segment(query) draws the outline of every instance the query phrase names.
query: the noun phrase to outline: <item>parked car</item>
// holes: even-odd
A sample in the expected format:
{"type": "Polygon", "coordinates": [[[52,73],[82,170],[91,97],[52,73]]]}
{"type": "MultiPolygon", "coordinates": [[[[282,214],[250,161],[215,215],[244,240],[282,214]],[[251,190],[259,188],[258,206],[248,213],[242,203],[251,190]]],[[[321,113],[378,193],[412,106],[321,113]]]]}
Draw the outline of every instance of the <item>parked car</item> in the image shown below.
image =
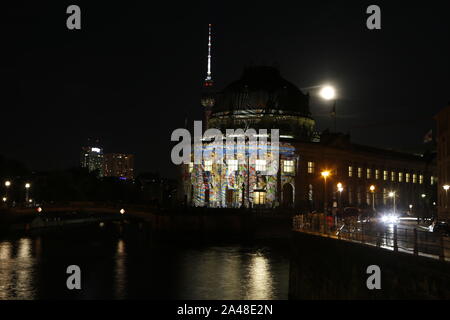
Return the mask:
{"type": "Polygon", "coordinates": [[[431,227],[433,233],[437,233],[441,234],[445,236],[450,236],[450,226],[447,222],[441,221],[436,221],[435,223],[434,221],[431,227]]]}

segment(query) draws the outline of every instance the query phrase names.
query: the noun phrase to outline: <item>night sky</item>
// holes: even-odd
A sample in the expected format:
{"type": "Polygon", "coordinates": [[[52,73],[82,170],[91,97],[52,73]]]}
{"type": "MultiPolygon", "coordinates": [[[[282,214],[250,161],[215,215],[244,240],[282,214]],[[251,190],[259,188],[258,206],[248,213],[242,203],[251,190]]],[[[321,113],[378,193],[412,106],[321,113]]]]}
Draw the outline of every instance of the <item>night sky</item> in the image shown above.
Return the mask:
{"type": "MultiPolygon", "coordinates": [[[[444,1],[413,2],[409,1],[347,1],[238,1],[189,1],[177,2],[165,1],[158,5],[151,1],[96,2],[62,1],[53,4],[38,2],[17,2],[14,6],[2,4],[0,21],[2,57],[0,64],[0,102],[2,114],[2,143],[0,154],[22,161],[34,170],[62,169],[78,165],[80,148],[91,137],[98,137],[106,152],[128,152],[136,154],[136,168],[139,172],[154,171],[173,178],[176,174],[170,160],[170,135],[173,130],[184,125],[186,116],[190,122],[202,119],[202,108],[199,102],[202,82],[206,74],[207,24],[213,23],[213,77],[217,89],[240,77],[244,66],[254,64],[278,65],[283,77],[302,88],[331,83],[338,88],[339,99],[337,103],[338,129],[350,133],[354,142],[409,151],[421,150],[424,135],[434,126],[433,116],[450,102],[450,11],[444,1]],[[71,4],[80,5],[82,12],[82,28],[79,32],[66,29],[66,7],[71,4]],[[366,7],[371,4],[380,5],[382,13],[382,30],[369,31],[366,27],[366,7]]],[[[320,101],[312,90],[311,109],[320,130],[333,127],[329,115],[331,104],[320,101]]]]}

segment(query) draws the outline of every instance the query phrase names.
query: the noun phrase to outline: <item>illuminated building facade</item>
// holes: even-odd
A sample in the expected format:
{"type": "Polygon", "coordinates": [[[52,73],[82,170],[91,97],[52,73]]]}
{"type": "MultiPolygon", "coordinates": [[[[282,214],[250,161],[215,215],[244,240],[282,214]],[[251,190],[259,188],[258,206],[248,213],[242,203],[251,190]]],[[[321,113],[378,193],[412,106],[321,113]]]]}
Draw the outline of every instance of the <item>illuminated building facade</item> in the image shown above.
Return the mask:
{"type": "Polygon", "coordinates": [[[103,177],[104,176],[103,167],[103,148],[96,146],[90,146],[86,147],[82,147],[81,156],[81,167],[86,168],[91,172],[96,171],[98,172],[99,177],[103,177]]]}
{"type": "MultiPolygon", "coordinates": [[[[201,102],[205,109],[206,129],[217,128],[227,137],[226,129],[267,129],[268,141],[271,141],[271,129],[279,129],[279,140],[276,158],[270,158],[270,153],[257,146],[258,155],[254,161],[248,160],[252,149],[248,145],[240,146],[238,142],[230,157],[213,157],[228,151],[214,149],[211,158],[206,158],[200,163],[195,163],[193,154],[191,163],[182,166],[182,185],[184,200],[192,206],[231,207],[294,208],[304,212],[336,207],[353,206],[362,208],[375,206],[377,210],[389,210],[393,205],[392,193],[395,193],[397,210],[420,215],[433,211],[436,203],[436,167],[433,155],[417,155],[385,150],[351,143],[350,136],[326,131],[318,134],[309,107],[309,96],[281,76],[278,69],[265,66],[247,67],[240,78],[225,87],[222,91],[214,93],[210,71],[210,62],[208,62],[208,73],[201,102]],[[240,147],[246,150],[244,154],[236,152],[240,147]],[[321,172],[328,172],[326,179],[321,172]],[[339,192],[337,183],[342,185],[339,192]],[[375,187],[372,194],[371,185],[375,187]]],[[[204,138],[202,149],[203,154],[210,153],[212,142],[204,138]]]]}
{"type": "Polygon", "coordinates": [[[435,118],[437,126],[437,133],[436,137],[437,147],[438,181],[438,215],[440,219],[450,220],[449,192],[450,186],[450,105],[438,112],[435,118]]]}
{"type": "Polygon", "coordinates": [[[108,153],[104,155],[104,169],[103,169],[105,177],[117,177],[124,180],[132,180],[134,177],[134,155],[130,154],[112,153],[108,153]]]}

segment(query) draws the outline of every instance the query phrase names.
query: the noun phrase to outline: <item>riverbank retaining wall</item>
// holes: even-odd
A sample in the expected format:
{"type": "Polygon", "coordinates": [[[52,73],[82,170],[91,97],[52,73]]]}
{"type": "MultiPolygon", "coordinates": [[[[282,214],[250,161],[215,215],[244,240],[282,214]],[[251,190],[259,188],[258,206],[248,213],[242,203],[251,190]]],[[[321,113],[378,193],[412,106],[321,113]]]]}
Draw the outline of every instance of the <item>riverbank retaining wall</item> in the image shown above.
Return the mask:
{"type": "Polygon", "coordinates": [[[290,267],[289,294],[289,299],[450,299],[450,263],[423,257],[418,257],[405,253],[397,253],[380,248],[298,232],[293,232],[292,243],[292,254],[290,267]],[[371,274],[367,274],[367,268],[370,264],[380,266],[381,274],[381,290],[369,290],[366,283],[371,274]]]}

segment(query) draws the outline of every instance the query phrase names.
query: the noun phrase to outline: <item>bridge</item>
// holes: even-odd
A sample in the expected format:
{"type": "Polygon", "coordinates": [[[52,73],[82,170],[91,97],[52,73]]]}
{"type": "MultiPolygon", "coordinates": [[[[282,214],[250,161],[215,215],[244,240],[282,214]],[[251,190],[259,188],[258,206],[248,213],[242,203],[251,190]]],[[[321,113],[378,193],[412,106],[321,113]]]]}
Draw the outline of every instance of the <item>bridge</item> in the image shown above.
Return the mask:
{"type": "Polygon", "coordinates": [[[143,221],[152,217],[151,213],[157,210],[148,206],[144,206],[117,204],[94,202],[67,202],[65,203],[50,203],[35,207],[26,206],[10,207],[4,207],[0,209],[0,231],[25,231],[36,228],[53,227],[58,227],[66,225],[85,224],[100,222],[129,220],[136,219],[143,221]]]}
{"type": "Polygon", "coordinates": [[[202,208],[184,207],[162,208],[146,205],[135,205],[112,203],[90,202],[69,202],[65,203],[53,203],[43,204],[39,207],[17,207],[0,210],[0,229],[5,226],[15,224],[14,230],[26,230],[31,220],[39,216],[45,219],[52,219],[62,217],[68,217],[72,214],[80,213],[94,220],[95,217],[110,220],[107,216],[117,220],[137,220],[145,230],[151,231],[153,235],[164,236],[173,239],[177,238],[188,239],[200,238],[205,240],[209,239],[252,238],[290,238],[291,234],[290,229],[292,214],[291,210],[255,210],[235,208],[202,208]]]}

